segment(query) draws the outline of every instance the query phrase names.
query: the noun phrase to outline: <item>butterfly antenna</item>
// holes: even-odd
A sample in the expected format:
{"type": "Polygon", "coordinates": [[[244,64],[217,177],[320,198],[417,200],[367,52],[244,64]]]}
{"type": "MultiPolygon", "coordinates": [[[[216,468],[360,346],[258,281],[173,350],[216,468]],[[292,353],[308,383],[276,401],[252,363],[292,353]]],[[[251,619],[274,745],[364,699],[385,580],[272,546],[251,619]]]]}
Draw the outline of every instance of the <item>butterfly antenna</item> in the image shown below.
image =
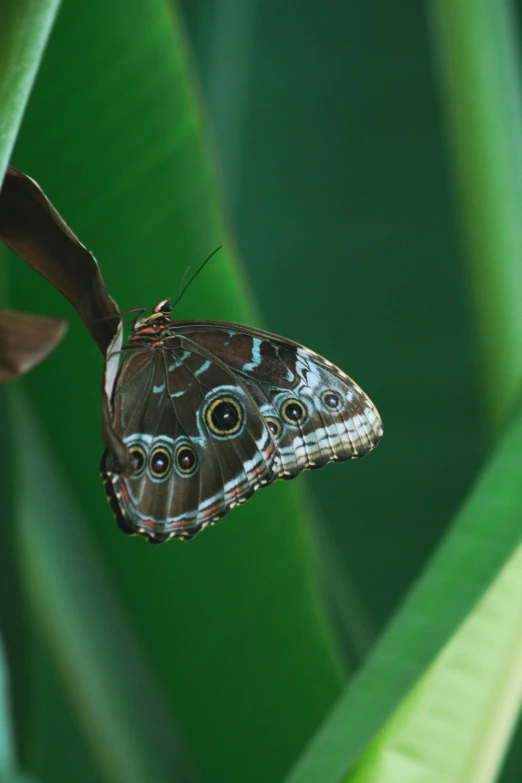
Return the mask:
{"type": "Polygon", "coordinates": [[[137,312],[141,315],[147,309],[143,307],[138,307],[140,308],[135,308],[125,311],[114,313],[114,314],[102,317],[94,321],[95,324],[103,321],[108,320],[115,318],[121,319],[124,316],[137,312]]]}
{"type": "MultiPolygon", "coordinates": [[[[223,246],[218,246],[205,260],[197,270],[192,276],[172,304],[172,310],[180,300],[189,287],[197,276],[203,269],[210,260],[223,246]]],[[[180,287],[183,283],[189,271],[190,267],[189,266],[183,277],[180,287]]]]}
{"type": "Polygon", "coordinates": [[[189,265],[182,276],[178,289],[176,301],[178,301],[179,297],[181,296],[181,292],[185,281],[188,274],[191,268],[191,266],[189,265]]]}

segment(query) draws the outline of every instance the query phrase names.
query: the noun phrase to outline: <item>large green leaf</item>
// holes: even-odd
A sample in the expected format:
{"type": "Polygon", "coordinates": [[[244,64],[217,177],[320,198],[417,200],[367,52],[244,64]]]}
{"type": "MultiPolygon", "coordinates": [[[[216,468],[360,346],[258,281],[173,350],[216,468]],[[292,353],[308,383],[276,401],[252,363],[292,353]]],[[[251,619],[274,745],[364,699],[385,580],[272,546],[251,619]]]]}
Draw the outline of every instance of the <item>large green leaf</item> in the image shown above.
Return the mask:
{"type": "Polygon", "coordinates": [[[19,558],[23,571],[25,588],[32,611],[62,675],[74,707],[105,779],[117,781],[169,781],[185,779],[183,764],[177,748],[172,722],[138,653],[135,641],[129,633],[82,527],[82,523],[55,471],[48,451],[39,437],[26,406],[12,394],[11,420],[16,460],[16,505],[15,514],[19,540],[19,558]]]}
{"type": "Polygon", "coordinates": [[[497,779],[498,770],[511,735],[522,697],[522,605],[520,598],[522,587],[522,550],[519,546],[486,593],[411,693],[399,707],[384,729],[373,742],[354,771],[347,779],[352,783],[408,783],[421,779],[427,783],[490,783],[497,779]]]}
{"type": "Polygon", "coordinates": [[[522,498],[520,492],[520,471],[522,463],[522,415],[519,414],[456,520],[443,545],[380,641],[360,674],[352,683],[288,779],[288,783],[335,783],[348,774],[371,741],[462,623],[511,557],[521,541],[522,498]]]}
{"type": "MultiPolygon", "coordinates": [[[[96,348],[79,323],[73,323],[64,347],[28,379],[27,387],[57,461],[78,495],[88,530],[110,576],[112,588],[169,703],[178,718],[188,746],[205,780],[276,780],[286,770],[339,691],[340,677],[337,656],[317,596],[305,510],[294,487],[280,484],[259,495],[216,527],[187,545],[174,543],[157,549],[121,535],[107,509],[97,468],[102,446],[96,433],[100,419],[99,382],[102,367],[96,348]]],[[[206,135],[177,17],[168,3],[157,0],[97,0],[88,4],[65,3],[57,22],[15,150],[15,165],[35,177],[77,235],[96,254],[110,290],[122,309],[151,305],[175,292],[186,264],[199,264],[218,243],[225,247],[188,293],[178,312],[193,316],[252,320],[252,308],[235,261],[233,244],[227,231],[207,149],[206,135]]],[[[16,259],[11,266],[15,302],[35,311],[72,314],[66,303],[16,259]]]]}

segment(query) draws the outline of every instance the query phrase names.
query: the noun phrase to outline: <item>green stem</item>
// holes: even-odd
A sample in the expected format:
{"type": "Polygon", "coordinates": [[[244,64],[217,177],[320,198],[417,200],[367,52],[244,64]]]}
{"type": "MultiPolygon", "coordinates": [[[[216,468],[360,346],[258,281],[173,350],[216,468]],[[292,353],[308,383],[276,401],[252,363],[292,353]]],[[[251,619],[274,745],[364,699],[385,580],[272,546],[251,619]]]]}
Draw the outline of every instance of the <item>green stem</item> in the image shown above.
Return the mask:
{"type": "Polygon", "coordinates": [[[476,322],[486,411],[492,428],[497,430],[518,392],[522,375],[522,92],[511,4],[506,0],[430,0],[432,27],[438,57],[463,220],[476,322]]]}

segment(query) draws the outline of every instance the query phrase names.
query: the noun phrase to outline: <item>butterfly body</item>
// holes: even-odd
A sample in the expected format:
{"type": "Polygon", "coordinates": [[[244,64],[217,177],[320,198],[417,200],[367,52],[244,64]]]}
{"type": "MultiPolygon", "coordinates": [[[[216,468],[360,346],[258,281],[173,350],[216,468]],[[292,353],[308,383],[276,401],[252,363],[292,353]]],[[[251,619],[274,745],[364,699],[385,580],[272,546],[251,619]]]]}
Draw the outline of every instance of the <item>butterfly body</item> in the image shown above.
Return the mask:
{"type": "Polygon", "coordinates": [[[174,537],[188,539],[223,517],[234,506],[244,502],[259,488],[279,479],[292,479],[305,469],[365,455],[376,445],[382,434],[382,425],[376,409],[361,389],[338,368],[305,347],[273,334],[239,324],[215,321],[172,321],[168,299],[156,307],[151,315],[135,322],[112,393],[109,425],[112,433],[124,444],[128,457],[125,465],[109,445],[102,461],[102,472],[108,497],[119,524],[125,532],[141,534],[157,544],[174,537]]]}

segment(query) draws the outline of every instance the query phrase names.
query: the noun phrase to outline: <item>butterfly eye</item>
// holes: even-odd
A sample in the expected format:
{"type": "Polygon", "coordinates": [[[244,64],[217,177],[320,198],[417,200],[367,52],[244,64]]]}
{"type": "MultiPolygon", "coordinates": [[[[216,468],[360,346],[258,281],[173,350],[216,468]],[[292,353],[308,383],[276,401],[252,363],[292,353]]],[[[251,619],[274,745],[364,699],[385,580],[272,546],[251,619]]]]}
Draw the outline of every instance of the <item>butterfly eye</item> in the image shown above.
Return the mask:
{"type": "Polygon", "coordinates": [[[341,404],[341,400],[340,396],[336,393],[329,390],[322,394],[321,398],[326,407],[332,410],[335,410],[339,408],[341,404]]]}
{"type": "Polygon", "coordinates": [[[130,453],[132,462],[134,469],[133,476],[139,475],[143,471],[146,461],[146,455],[144,450],[140,445],[135,445],[130,448],[130,453]]]}
{"type": "Polygon", "coordinates": [[[279,420],[274,417],[269,416],[265,417],[265,421],[271,433],[274,438],[279,438],[281,434],[282,430],[282,426],[279,420]]]}
{"type": "Polygon", "coordinates": [[[241,407],[237,401],[231,397],[225,397],[214,400],[208,407],[206,413],[206,422],[211,432],[217,435],[224,436],[229,436],[237,433],[240,429],[243,422],[243,413],[241,407]]]}
{"type": "Polygon", "coordinates": [[[171,462],[170,454],[165,448],[159,447],[153,451],[150,457],[150,472],[154,478],[161,479],[165,477],[169,471],[171,462]]]}
{"type": "Polygon", "coordinates": [[[281,414],[284,420],[293,425],[299,425],[303,423],[306,418],[307,412],[303,404],[299,401],[293,398],[285,401],[281,407],[281,414]]]}
{"type": "Polygon", "coordinates": [[[194,450],[189,446],[184,444],[178,448],[176,454],[176,465],[180,473],[187,475],[194,473],[197,468],[197,456],[194,450]]]}

